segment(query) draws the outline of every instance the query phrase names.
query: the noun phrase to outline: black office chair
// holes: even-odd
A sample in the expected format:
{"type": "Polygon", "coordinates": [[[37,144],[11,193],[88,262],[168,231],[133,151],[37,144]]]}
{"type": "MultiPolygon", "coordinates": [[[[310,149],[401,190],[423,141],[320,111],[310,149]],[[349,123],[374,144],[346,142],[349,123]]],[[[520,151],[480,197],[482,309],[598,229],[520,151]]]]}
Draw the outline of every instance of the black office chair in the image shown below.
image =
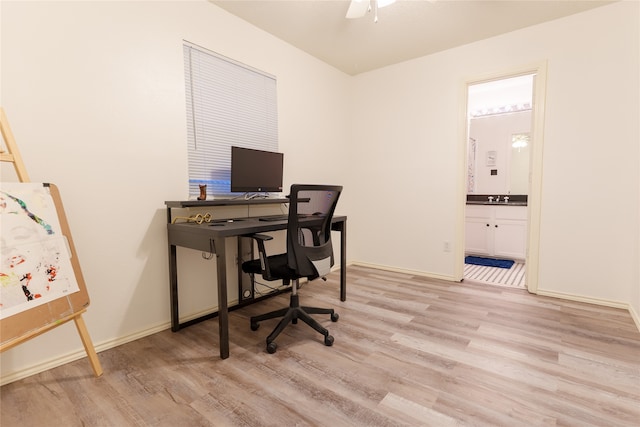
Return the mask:
{"type": "Polygon", "coordinates": [[[337,322],[339,315],[332,309],[300,306],[298,297],[299,279],[306,278],[310,281],[320,277],[324,280],[334,263],[331,239],[331,222],[342,187],[329,185],[291,185],[287,232],[287,252],[282,254],[267,256],[264,242],[273,238],[263,234],[254,234],[247,236],[256,239],[260,258],[242,263],[242,270],[253,275],[260,274],[266,281],[283,280],[284,285],[292,284],[289,307],[257,316],[251,317],[251,330],[257,330],[261,321],[274,318],[283,317],[277,326],[266,339],[268,353],[274,353],[278,347],[274,341],[290,322],[296,324],[299,318],[324,336],[324,345],[331,346],[335,339],[309,314],[330,314],[333,322],[337,322]]]}

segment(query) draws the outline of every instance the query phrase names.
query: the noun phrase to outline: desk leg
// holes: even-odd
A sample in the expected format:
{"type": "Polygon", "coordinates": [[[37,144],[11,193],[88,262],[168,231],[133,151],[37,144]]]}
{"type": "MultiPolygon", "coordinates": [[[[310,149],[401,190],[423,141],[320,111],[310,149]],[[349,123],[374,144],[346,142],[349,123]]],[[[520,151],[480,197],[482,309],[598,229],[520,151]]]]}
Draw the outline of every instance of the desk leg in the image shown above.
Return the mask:
{"type": "Polygon", "coordinates": [[[217,281],[218,295],[218,310],[219,332],[219,338],[220,356],[223,360],[229,357],[229,338],[228,317],[227,294],[226,267],[226,255],[225,238],[213,240],[216,256],[217,281]]]}
{"type": "Polygon", "coordinates": [[[169,264],[170,286],[170,299],[171,321],[171,331],[176,332],[180,329],[179,320],[178,297],[177,271],[176,245],[169,245],[169,264]]]}
{"type": "Polygon", "coordinates": [[[341,253],[340,258],[341,262],[340,269],[340,301],[346,301],[346,267],[347,269],[346,260],[346,220],[342,224],[340,231],[340,239],[341,253]]]}
{"type": "Polygon", "coordinates": [[[346,220],[342,221],[337,221],[332,224],[332,230],[340,232],[340,301],[346,301],[346,267],[347,269],[346,260],[346,220]]]}

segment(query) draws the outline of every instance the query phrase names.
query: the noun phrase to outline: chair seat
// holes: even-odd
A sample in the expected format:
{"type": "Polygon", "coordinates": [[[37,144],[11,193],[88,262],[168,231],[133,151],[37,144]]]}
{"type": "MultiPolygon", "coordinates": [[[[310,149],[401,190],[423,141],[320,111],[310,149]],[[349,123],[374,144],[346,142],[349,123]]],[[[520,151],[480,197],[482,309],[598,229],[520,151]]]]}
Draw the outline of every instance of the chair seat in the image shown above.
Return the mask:
{"type": "MultiPolygon", "coordinates": [[[[271,276],[276,277],[279,279],[292,280],[300,278],[301,276],[297,274],[294,270],[288,267],[287,262],[287,253],[269,256],[268,259],[271,276]]],[[[242,270],[246,272],[260,275],[262,271],[261,263],[259,259],[247,261],[242,264],[242,270]]]]}

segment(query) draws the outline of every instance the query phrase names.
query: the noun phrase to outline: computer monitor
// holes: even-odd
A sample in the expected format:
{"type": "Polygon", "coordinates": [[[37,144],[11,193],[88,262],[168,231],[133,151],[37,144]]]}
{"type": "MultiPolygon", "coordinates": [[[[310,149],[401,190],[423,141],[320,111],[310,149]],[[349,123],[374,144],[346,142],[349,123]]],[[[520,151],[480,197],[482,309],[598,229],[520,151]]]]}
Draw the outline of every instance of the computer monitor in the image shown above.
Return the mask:
{"type": "Polygon", "coordinates": [[[281,153],[231,146],[231,171],[230,188],[231,192],[282,192],[283,184],[283,154],[281,153]]]}

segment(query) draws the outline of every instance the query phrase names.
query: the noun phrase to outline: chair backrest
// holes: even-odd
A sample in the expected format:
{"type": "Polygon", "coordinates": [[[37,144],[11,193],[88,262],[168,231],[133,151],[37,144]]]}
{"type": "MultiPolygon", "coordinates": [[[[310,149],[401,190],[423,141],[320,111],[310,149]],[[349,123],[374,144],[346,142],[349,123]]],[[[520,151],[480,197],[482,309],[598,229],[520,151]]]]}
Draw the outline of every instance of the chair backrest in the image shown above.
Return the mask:
{"type": "Polygon", "coordinates": [[[311,280],[328,274],[334,263],[331,239],[331,223],[338,200],[342,190],[342,186],[328,185],[309,185],[295,184],[291,186],[289,214],[287,233],[287,244],[288,266],[295,271],[301,277],[306,277],[311,280]]]}

